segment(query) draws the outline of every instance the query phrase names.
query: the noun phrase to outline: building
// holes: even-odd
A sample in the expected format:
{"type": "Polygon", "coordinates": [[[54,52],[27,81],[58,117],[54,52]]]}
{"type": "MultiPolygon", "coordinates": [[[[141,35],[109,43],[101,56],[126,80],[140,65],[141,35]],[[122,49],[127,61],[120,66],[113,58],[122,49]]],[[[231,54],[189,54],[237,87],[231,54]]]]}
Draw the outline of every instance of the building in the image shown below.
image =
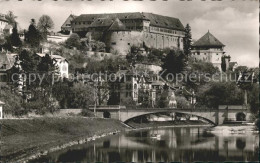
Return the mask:
{"type": "Polygon", "coordinates": [[[65,34],[69,34],[73,32],[72,31],[71,23],[77,16],[70,14],[69,16],[62,25],[61,28],[61,32],[65,34]]]}
{"type": "Polygon", "coordinates": [[[148,75],[143,74],[139,72],[135,69],[134,68],[131,70],[122,70],[118,71],[116,76],[117,78],[116,80],[110,83],[110,99],[114,99],[112,100],[116,103],[112,103],[113,105],[117,104],[124,105],[132,105],[133,103],[132,102],[136,103],[135,104],[142,105],[142,102],[147,102],[147,99],[150,106],[155,107],[157,101],[160,96],[164,97],[167,103],[166,106],[170,108],[176,108],[176,101],[174,92],[172,88],[168,86],[166,90],[164,85],[168,85],[167,84],[160,80],[159,81],[158,75],[153,73],[148,75]]]}
{"type": "MultiPolygon", "coordinates": [[[[67,59],[61,56],[57,55],[52,55],[51,53],[50,57],[54,60],[53,61],[57,67],[56,72],[59,77],[64,78],[68,78],[69,76],[69,71],[68,73],[69,65],[67,59]]],[[[37,53],[38,56],[43,57],[47,54],[44,53],[37,53]]]]}
{"type": "Polygon", "coordinates": [[[5,84],[9,82],[8,71],[9,70],[14,66],[16,56],[18,55],[16,54],[12,54],[4,52],[3,52],[1,53],[0,54],[0,84],[5,84]]]}
{"type": "Polygon", "coordinates": [[[221,70],[221,66],[222,58],[225,54],[224,47],[226,46],[222,43],[214,36],[208,31],[207,33],[198,40],[192,44],[191,52],[191,56],[195,61],[199,61],[198,60],[212,63],[214,66],[219,68],[219,70],[221,70]]]}
{"type": "Polygon", "coordinates": [[[183,49],[184,28],[182,24],[179,19],[171,17],[164,16],[151,13],[139,12],[135,12],[131,13],[123,13],[101,14],[82,14],[71,21],[72,32],[77,33],[82,37],[88,36],[91,39],[101,41],[105,43],[107,47],[107,51],[120,54],[125,55],[129,52],[131,46],[146,47],[161,49],[168,48],[176,48],[183,49]]]}
{"type": "Polygon", "coordinates": [[[13,26],[9,24],[7,24],[4,29],[5,30],[3,30],[5,34],[12,34],[13,26]]]}
{"type": "Polygon", "coordinates": [[[5,19],[5,15],[4,14],[0,14],[0,34],[3,34],[4,32],[5,27],[8,25],[8,21],[5,19]]]}

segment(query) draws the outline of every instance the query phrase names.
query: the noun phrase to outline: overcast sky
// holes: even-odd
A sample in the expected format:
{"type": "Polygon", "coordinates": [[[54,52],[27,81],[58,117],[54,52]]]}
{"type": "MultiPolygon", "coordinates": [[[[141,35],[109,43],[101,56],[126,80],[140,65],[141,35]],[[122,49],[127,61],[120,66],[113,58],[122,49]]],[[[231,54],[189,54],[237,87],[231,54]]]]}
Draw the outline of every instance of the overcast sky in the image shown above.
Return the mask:
{"type": "Polygon", "coordinates": [[[41,15],[46,14],[52,18],[55,24],[54,31],[59,31],[61,26],[65,20],[71,13],[77,15],[83,14],[98,13],[132,12],[151,12],[157,14],[179,18],[185,27],[188,22],[192,29],[192,38],[197,40],[207,32],[208,30],[224,44],[227,46],[225,48],[226,54],[230,55],[232,61],[237,61],[240,65],[255,66],[259,66],[259,57],[258,53],[259,45],[259,4],[258,0],[253,1],[251,0],[238,0],[234,1],[230,0],[220,1],[214,1],[208,0],[204,1],[198,0],[189,1],[171,0],[165,1],[159,0],[155,1],[145,0],[138,2],[132,0],[126,1],[121,0],[105,1],[98,0],[86,1],[77,0],[67,1],[62,0],[56,1],[51,1],[45,0],[41,2],[32,0],[16,1],[2,1],[0,0],[1,12],[5,13],[10,10],[14,12],[14,14],[18,16],[17,20],[21,28],[28,28],[31,17],[38,20],[41,15]]]}

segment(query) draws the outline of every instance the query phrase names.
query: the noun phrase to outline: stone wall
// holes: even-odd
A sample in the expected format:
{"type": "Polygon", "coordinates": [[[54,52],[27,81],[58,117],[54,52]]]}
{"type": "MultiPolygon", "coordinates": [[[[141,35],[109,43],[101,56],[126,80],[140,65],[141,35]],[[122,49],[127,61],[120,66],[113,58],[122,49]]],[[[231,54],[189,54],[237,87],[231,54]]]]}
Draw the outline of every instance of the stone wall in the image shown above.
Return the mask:
{"type": "Polygon", "coordinates": [[[179,36],[170,35],[159,33],[155,33],[140,31],[113,31],[105,33],[101,31],[94,31],[90,33],[93,40],[97,40],[102,41],[106,44],[106,46],[110,48],[110,52],[115,54],[124,55],[128,55],[126,54],[130,52],[131,45],[132,46],[142,47],[144,43],[145,45],[146,46],[152,48],[160,49],[169,48],[178,48],[178,44],[180,49],[183,49],[183,38],[179,36]]]}

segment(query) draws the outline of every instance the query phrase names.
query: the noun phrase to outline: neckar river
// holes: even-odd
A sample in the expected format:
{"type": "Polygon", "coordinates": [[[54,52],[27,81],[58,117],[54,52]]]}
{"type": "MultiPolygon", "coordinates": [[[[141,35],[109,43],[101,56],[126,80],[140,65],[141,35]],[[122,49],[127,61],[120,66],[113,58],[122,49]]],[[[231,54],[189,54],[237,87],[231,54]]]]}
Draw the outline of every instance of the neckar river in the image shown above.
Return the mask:
{"type": "Polygon", "coordinates": [[[83,144],[59,151],[51,153],[36,160],[32,160],[32,162],[120,162],[164,162],[179,161],[183,162],[204,161],[258,161],[259,143],[259,134],[248,133],[225,135],[221,134],[213,134],[205,132],[206,127],[175,127],[173,128],[165,128],[145,130],[133,131],[107,137],[83,144]],[[158,133],[162,137],[154,138],[150,136],[158,133]]]}

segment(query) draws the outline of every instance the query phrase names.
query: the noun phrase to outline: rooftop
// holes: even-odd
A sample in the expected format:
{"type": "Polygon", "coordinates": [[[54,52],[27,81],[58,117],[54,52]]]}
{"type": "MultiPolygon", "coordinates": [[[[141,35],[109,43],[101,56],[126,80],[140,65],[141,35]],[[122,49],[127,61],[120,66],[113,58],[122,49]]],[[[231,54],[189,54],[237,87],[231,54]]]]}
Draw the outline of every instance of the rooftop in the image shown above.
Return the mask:
{"type": "Polygon", "coordinates": [[[120,19],[121,21],[124,20],[131,20],[135,19],[142,20],[148,20],[150,21],[150,25],[158,27],[162,27],[170,29],[173,29],[184,30],[184,28],[182,24],[179,19],[171,17],[159,15],[151,13],[141,12],[134,12],[132,13],[117,13],[99,14],[83,14],[75,18],[73,21],[80,22],[93,22],[98,19],[109,19],[116,20],[116,18],[120,19]]]}
{"type": "Polygon", "coordinates": [[[191,46],[198,47],[221,47],[225,46],[224,44],[220,42],[217,38],[208,31],[208,32],[197,41],[191,46]]]}

